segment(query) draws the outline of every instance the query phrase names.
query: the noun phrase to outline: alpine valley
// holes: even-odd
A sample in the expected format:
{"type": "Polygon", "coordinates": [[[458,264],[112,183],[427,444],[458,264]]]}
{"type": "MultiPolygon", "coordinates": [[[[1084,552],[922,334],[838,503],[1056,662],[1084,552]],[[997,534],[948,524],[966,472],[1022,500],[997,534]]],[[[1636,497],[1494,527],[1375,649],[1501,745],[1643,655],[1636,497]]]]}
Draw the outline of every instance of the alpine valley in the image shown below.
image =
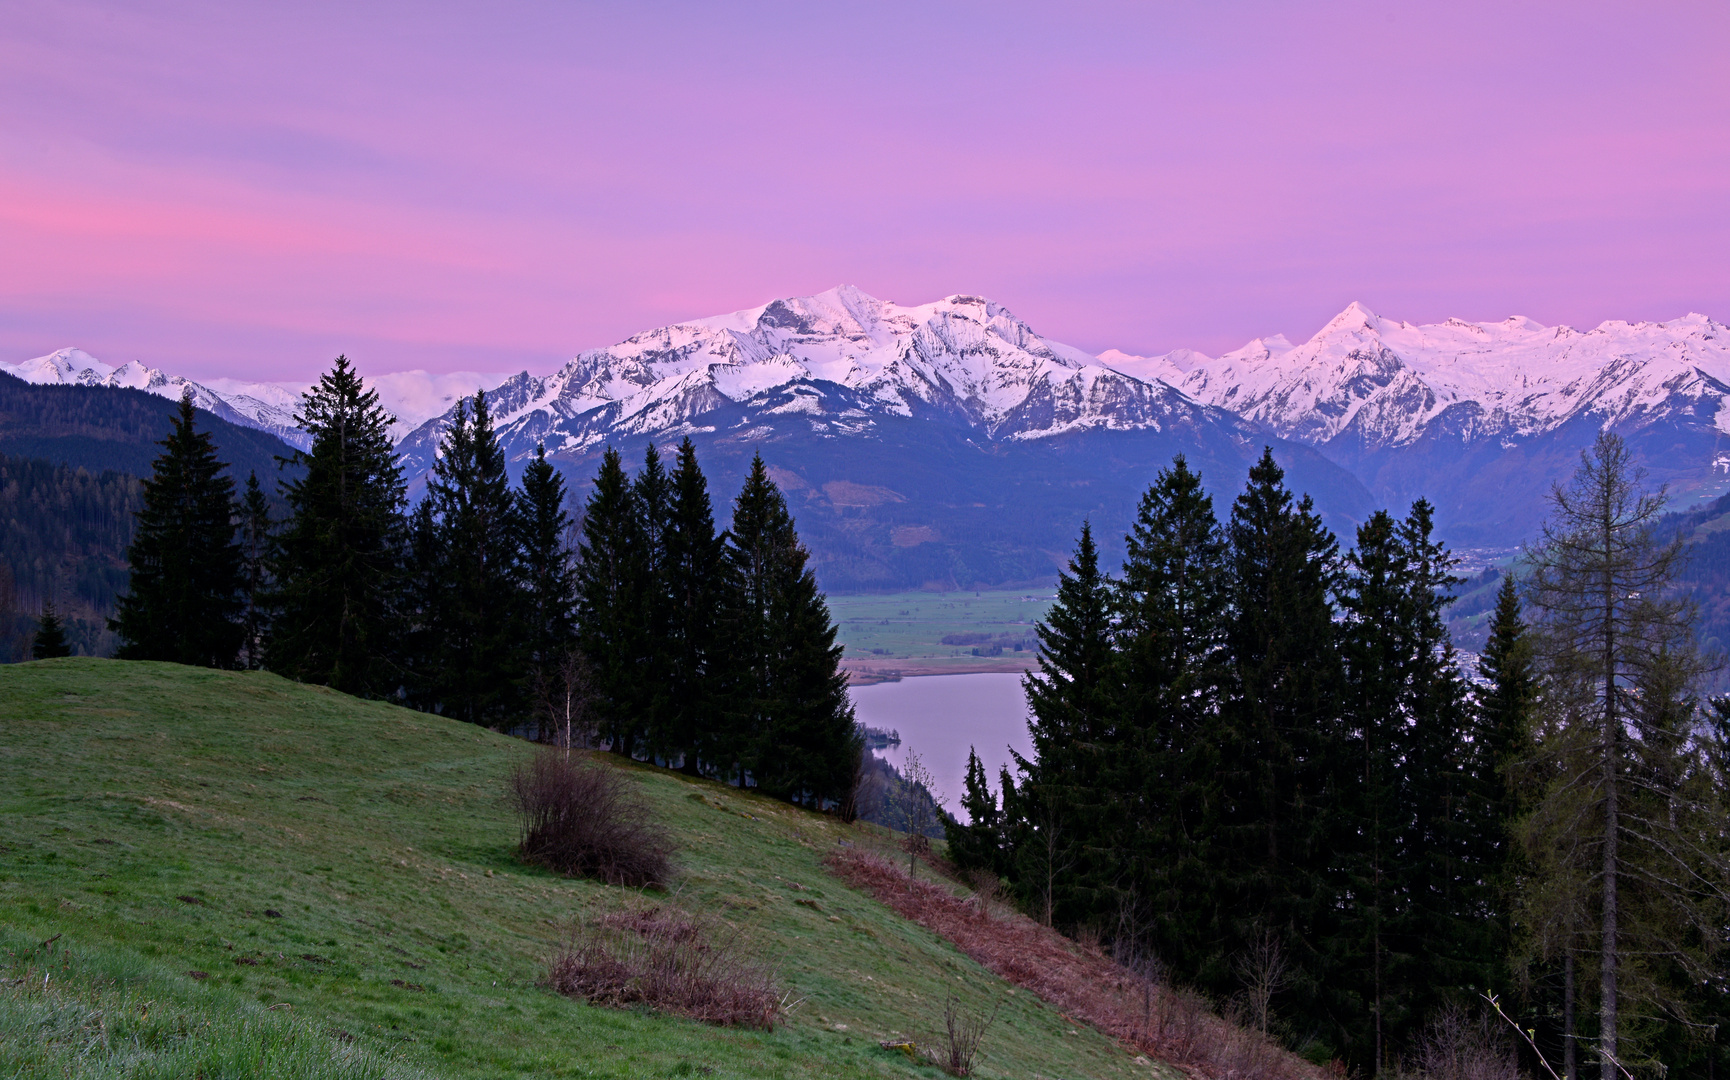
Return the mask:
{"type": "MultiPolygon", "coordinates": [[[[826,590],[848,592],[920,587],[958,588],[1049,581],[1072,547],[1079,521],[1092,520],[1110,565],[1141,490],[1179,452],[1204,476],[1223,517],[1252,460],[1270,446],[1296,491],[1308,493],[1342,539],[1375,507],[1403,510],[1419,496],[1436,504],[1439,532],[1457,547],[1510,548],[1532,537],[1545,512],[1544,493],[1576,467],[1580,452],[1604,426],[1623,434],[1682,510],[1730,489],[1730,329],[1698,314],[1662,323],[1606,322],[1587,332],[1523,319],[1417,325],[1382,318],[1354,303],[1300,346],[1276,335],[1215,358],[1184,350],[1148,358],[1112,351],[1097,356],[1043,338],[999,303],[967,294],[907,307],[846,287],[647,331],[612,346],[581,353],[551,375],[385,377],[386,404],[399,410],[402,462],[417,491],[464,385],[482,385],[509,456],[518,469],[540,444],[581,488],[609,443],[637,461],[651,442],[664,452],[687,435],[695,442],[718,499],[731,496],[754,454],[761,453],[789,498],[826,590]]],[[[132,386],[175,398],[189,386],[198,406],[297,443],[293,392],[273,383],[196,384],[133,364],[113,369],[71,349],[1,369],[33,383],[132,386]]]]}

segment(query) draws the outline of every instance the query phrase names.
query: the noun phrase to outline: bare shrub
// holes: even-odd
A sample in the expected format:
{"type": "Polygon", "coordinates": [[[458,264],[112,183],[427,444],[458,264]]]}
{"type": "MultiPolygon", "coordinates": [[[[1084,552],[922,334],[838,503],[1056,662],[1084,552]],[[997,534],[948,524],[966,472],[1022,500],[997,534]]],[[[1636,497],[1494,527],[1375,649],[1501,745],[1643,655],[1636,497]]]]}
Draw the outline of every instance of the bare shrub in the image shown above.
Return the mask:
{"type": "Polygon", "coordinates": [[[967,1077],[972,1075],[973,1063],[986,1033],[995,1020],[1001,1008],[1001,1001],[997,1002],[988,1015],[966,1011],[953,993],[947,995],[944,1012],[944,1029],[933,1038],[928,1038],[924,1056],[952,1076],[967,1077]]]}
{"type": "Polygon", "coordinates": [[[615,1008],[639,1004],[714,1024],[772,1029],[781,1012],[781,996],[769,967],[756,959],[737,931],[713,926],[671,908],[655,907],[613,914],[578,929],[550,965],[547,984],[558,993],[615,1008]]]}
{"type": "Polygon", "coordinates": [[[614,769],[599,766],[583,758],[568,759],[557,751],[547,750],[517,767],[510,778],[510,795],[521,825],[520,853],[525,860],[566,874],[594,877],[611,884],[641,886],[666,883],[671,877],[673,843],[646,803],[633,792],[626,777],[614,769]]]}
{"type": "Polygon", "coordinates": [[[1516,1053],[1502,1031],[1492,1023],[1488,1015],[1475,1015],[1458,1006],[1447,1006],[1429,1022],[1418,1043],[1415,1065],[1423,1080],[1517,1080],[1519,1073],[1516,1053]]]}

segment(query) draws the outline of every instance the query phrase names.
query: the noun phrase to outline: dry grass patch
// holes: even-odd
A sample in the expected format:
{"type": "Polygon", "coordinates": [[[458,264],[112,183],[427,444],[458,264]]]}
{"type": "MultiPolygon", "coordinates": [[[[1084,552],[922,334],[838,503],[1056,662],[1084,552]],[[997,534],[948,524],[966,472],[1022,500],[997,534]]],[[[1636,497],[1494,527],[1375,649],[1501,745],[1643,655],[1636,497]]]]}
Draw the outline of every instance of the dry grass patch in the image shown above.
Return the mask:
{"type": "Polygon", "coordinates": [[[612,1007],[642,1005],[717,1025],[772,1029],[781,1015],[783,997],[768,966],[757,960],[739,933],[668,907],[657,906],[610,914],[577,929],[550,967],[547,984],[561,994],[612,1007]]]}
{"type": "Polygon", "coordinates": [[[857,848],[839,848],[826,859],[826,867],[841,880],[872,895],[900,915],[938,934],[993,973],[1034,993],[1068,1017],[1087,1024],[1143,1052],[1221,1080],[1318,1080],[1323,1072],[1263,1036],[1216,1016],[1203,996],[1140,976],[1098,951],[1072,941],[1022,915],[993,916],[993,906],[977,897],[957,897],[941,884],[909,878],[903,865],[857,848]]]}

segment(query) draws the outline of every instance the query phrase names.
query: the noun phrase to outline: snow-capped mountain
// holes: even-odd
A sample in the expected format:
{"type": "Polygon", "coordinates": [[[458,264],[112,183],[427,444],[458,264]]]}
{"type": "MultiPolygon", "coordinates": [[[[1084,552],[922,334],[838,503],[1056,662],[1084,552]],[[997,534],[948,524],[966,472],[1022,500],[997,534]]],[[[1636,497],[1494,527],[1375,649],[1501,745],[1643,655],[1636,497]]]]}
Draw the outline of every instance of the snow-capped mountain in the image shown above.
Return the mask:
{"type": "Polygon", "coordinates": [[[131,361],[116,368],[106,364],[78,348],[63,348],[47,355],[15,364],[0,363],[0,370],[34,384],[120,387],[138,389],[177,401],[190,389],[194,405],[227,421],[268,432],[304,450],[310,445],[306,434],[296,426],[293,419],[299,396],[276,384],[220,380],[223,391],[131,361]]]}
{"type": "Polygon", "coordinates": [[[1510,543],[1530,533],[1546,511],[1543,498],[1551,483],[1571,472],[1581,448],[1606,427],[1625,435],[1657,478],[1683,499],[1723,493],[1730,468],[1730,329],[1698,313],[1665,322],[1605,322],[1587,332],[1516,316],[1500,321],[1417,325],[1380,317],[1355,302],[1301,345],[1273,335],[1213,359],[1185,351],[1160,357],[1116,356],[1118,369],[1159,375],[1199,401],[1233,411],[1264,430],[1312,446],[1355,473],[1379,498],[1395,505],[1423,496],[1437,504],[1442,522],[1476,541],[1510,543]]]}
{"type": "MultiPolygon", "coordinates": [[[[195,406],[235,423],[272,433],[303,450],[309,446],[308,438],[295,421],[307,383],[267,382],[222,378],[197,382],[131,361],[117,368],[103,363],[80,348],[63,348],[54,353],[15,364],[0,363],[0,370],[34,384],[127,387],[178,400],[189,386],[193,392],[195,406]]],[[[397,419],[389,431],[393,440],[400,440],[428,420],[449,410],[458,399],[479,389],[493,389],[506,378],[503,374],[472,372],[435,373],[413,370],[366,377],[368,386],[379,393],[380,404],[397,419]]]]}
{"type": "MultiPolygon", "coordinates": [[[[1251,439],[1255,434],[1228,413],[1200,405],[1165,382],[1128,377],[1081,350],[1042,338],[1006,308],[982,297],[959,295],[912,307],[876,299],[849,285],[812,296],[777,300],[759,307],[646,331],[610,347],[581,353],[552,376],[516,375],[488,396],[495,421],[517,457],[544,441],[550,453],[574,455],[611,440],[703,433],[754,439],[795,430],[830,437],[866,434],[888,418],[942,420],[990,441],[1039,439],[1091,430],[1161,430],[1174,425],[1220,427],[1251,439]]],[[[414,466],[427,467],[449,414],[423,426],[400,447],[414,466]]]]}
{"type": "Polygon", "coordinates": [[[1224,356],[1192,362],[1173,382],[1198,400],[1228,408],[1274,432],[1318,446],[1346,441],[1366,451],[1410,445],[1443,425],[1467,443],[1538,436],[1586,416],[1599,427],[1637,428],[1680,413],[1698,417],[1708,401],[1715,426],[1730,433],[1730,413],[1718,419],[1725,395],[1730,393],[1730,329],[1696,313],[1663,323],[1608,321],[1588,331],[1546,326],[1519,316],[1488,323],[1452,319],[1436,326],[1386,320],[1355,302],[1302,345],[1293,346],[1282,335],[1258,340],[1224,356]]]}

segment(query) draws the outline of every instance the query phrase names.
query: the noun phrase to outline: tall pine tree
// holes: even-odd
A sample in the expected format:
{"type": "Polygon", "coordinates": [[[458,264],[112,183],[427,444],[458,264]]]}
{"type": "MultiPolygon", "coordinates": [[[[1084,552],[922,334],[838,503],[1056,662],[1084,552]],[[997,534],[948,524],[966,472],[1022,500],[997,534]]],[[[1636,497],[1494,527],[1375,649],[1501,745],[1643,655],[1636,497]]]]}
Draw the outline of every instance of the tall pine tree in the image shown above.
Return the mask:
{"type": "Polygon", "coordinates": [[[254,471],[249,475],[238,510],[239,526],[238,538],[241,556],[241,590],[242,604],[239,618],[242,634],[240,665],[248,669],[263,667],[272,606],[270,566],[273,558],[274,530],[267,501],[254,471]]]}
{"type": "Polygon", "coordinates": [[[525,467],[517,503],[526,652],[532,680],[537,673],[544,682],[560,666],[569,650],[575,647],[576,568],[564,479],[556,467],[546,460],[544,445],[537,445],[534,459],[525,467]]]}
{"type": "Polygon", "coordinates": [[[1213,741],[1220,764],[1207,798],[1218,808],[1207,885],[1200,894],[1207,955],[1196,974],[1204,989],[1224,993],[1237,989],[1231,961],[1264,935],[1273,935],[1296,965],[1291,997],[1316,1001],[1322,997],[1316,949],[1332,910],[1325,880],[1327,812],[1339,784],[1341,670],[1332,598],[1340,577],[1337,542],[1323,525],[1308,496],[1297,501],[1284,484],[1284,474],[1268,450],[1250,471],[1247,487],[1234,503],[1228,530],[1232,599],[1225,637],[1231,660],[1213,741]]]}
{"type": "Polygon", "coordinates": [[[466,402],[459,402],[428,481],[425,514],[417,531],[418,577],[426,591],[418,603],[427,650],[416,658],[424,705],[470,723],[497,726],[518,715],[524,691],[525,628],[519,583],[520,533],[503,452],[493,428],[484,390],[474,397],[471,413],[466,402]]]}
{"type": "Polygon", "coordinates": [[[1119,944],[1156,955],[1178,971],[1193,972],[1200,961],[1194,946],[1203,936],[1195,922],[1194,893],[1205,881],[1208,841],[1217,807],[1207,798],[1218,762],[1210,738],[1225,675],[1224,634],[1230,596],[1225,537],[1200,479],[1180,454],[1144,494],[1126,542],[1126,560],[1118,587],[1116,639],[1122,662],[1124,747],[1115,757],[1107,784],[1124,798],[1121,850],[1127,866],[1120,905],[1128,916],[1118,930],[1144,939],[1119,944]]]}
{"type": "Polygon", "coordinates": [[[599,733],[615,753],[632,756],[640,750],[644,735],[641,717],[634,711],[639,660],[640,615],[636,608],[640,576],[639,518],[633,488],[616,448],[607,448],[585,508],[576,574],[579,642],[591,668],[592,709],[599,733]]]}
{"type": "Polygon", "coordinates": [[[1015,757],[1021,774],[1014,794],[1022,835],[1016,851],[1015,882],[1024,903],[1050,926],[1095,922],[1102,909],[1111,904],[1118,871],[1112,843],[1121,805],[1103,785],[1120,742],[1118,666],[1113,650],[1113,585],[1099,570],[1097,549],[1089,524],[1084,522],[1075,552],[1060,579],[1055,602],[1035,631],[1040,641],[1039,670],[1025,678],[1033,759],[1015,757]]]}
{"type": "Polygon", "coordinates": [[[840,806],[850,795],[864,741],[855,722],[833,623],[784,499],[758,455],[735,503],[727,550],[733,599],[728,606],[735,649],[729,715],[732,741],[721,748],[739,760],[735,770],[724,757],[717,762],[724,776],[731,770],[748,777],[765,793],[811,807],[840,806]]]}
{"type": "Polygon", "coordinates": [[[242,645],[241,608],[241,552],[235,541],[233,481],[224,474],[209,433],[194,431],[195,412],[189,395],[184,397],[150,477],[144,481],[143,500],[128,556],[131,567],[129,593],[117,599],[116,615],[109,625],[124,641],[117,654],[121,659],[158,660],[208,667],[233,667],[242,645]]]}
{"type": "Polygon", "coordinates": [[[289,677],[368,697],[394,694],[403,682],[404,599],[406,542],[405,487],[388,431],[395,418],[379,406],[377,392],[367,389],[344,355],[303,398],[297,422],[311,437],[311,450],[294,456],[306,473],[283,488],[291,512],[280,538],[274,570],[280,607],[268,648],[269,668],[289,677]]]}
{"type": "Polygon", "coordinates": [[[637,516],[637,556],[634,607],[637,615],[638,669],[632,684],[632,710],[640,717],[648,757],[671,764],[681,751],[670,688],[675,647],[671,623],[673,605],[669,568],[669,542],[673,527],[671,519],[674,492],[658,449],[652,442],[646,448],[643,467],[633,484],[637,516]]]}
{"type": "Polygon", "coordinates": [[[672,496],[665,545],[666,596],[667,600],[668,710],[664,719],[669,743],[682,751],[684,771],[696,776],[702,759],[709,759],[707,744],[722,703],[721,682],[730,663],[726,640],[722,633],[721,610],[726,588],[725,538],[717,533],[706,480],[699,467],[694,445],[688,437],[682,441],[671,480],[672,496]]]}

